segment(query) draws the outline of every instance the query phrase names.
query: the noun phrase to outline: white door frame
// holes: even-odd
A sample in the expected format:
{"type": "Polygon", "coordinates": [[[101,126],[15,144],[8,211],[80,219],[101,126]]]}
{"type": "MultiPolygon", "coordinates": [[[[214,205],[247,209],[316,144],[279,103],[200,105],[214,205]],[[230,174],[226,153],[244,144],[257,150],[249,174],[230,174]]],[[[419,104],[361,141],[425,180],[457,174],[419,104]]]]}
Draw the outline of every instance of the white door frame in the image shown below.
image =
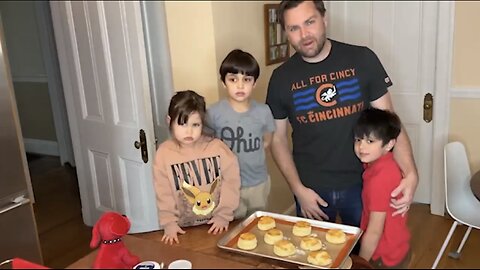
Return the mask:
{"type": "Polygon", "coordinates": [[[49,4],[48,1],[35,1],[34,4],[41,48],[47,76],[48,84],[48,88],[54,124],[61,164],[70,163],[71,166],[75,166],[75,161],[73,152],[73,148],[70,131],[68,125],[67,112],[60,73],[59,64],[57,60],[58,57],[53,32],[53,25],[51,20],[49,4]]]}
{"type": "Polygon", "coordinates": [[[174,93],[173,78],[171,66],[171,58],[168,40],[168,32],[166,22],[165,3],[162,1],[141,1],[140,3],[142,14],[142,20],[145,40],[147,63],[152,102],[152,110],[154,122],[155,136],[158,145],[169,137],[169,128],[166,123],[165,118],[167,113],[170,100],[174,93]]]}
{"type": "Polygon", "coordinates": [[[439,1],[437,36],[437,44],[435,82],[436,87],[435,92],[433,110],[433,135],[432,158],[432,184],[430,209],[432,214],[444,216],[445,211],[445,182],[443,159],[443,149],[448,140],[450,113],[450,94],[452,70],[453,42],[453,38],[455,15],[455,3],[450,1],[439,1]]]}

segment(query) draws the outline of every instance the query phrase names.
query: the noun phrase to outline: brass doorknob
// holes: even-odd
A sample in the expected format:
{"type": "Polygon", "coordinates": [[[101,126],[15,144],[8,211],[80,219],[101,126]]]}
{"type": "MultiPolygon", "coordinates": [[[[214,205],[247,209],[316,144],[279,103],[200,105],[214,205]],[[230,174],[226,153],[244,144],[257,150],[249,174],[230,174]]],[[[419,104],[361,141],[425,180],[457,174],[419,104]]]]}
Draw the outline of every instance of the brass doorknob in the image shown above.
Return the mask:
{"type": "Polygon", "coordinates": [[[433,97],[431,93],[427,93],[424,97],[423,110],[423,117],[424,121],[428,123],[432,121],[433,115],[433,97]]]}

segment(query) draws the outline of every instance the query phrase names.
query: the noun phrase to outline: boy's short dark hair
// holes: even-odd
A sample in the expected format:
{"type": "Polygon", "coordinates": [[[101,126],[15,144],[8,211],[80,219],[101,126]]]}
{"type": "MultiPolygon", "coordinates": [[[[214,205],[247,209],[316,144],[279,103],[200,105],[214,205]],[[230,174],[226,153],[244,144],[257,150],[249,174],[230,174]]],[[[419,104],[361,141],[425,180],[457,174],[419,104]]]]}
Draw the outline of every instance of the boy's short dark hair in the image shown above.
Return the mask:
{"type": "Polygon", "coordinates": [[[394,113],[390,111],[373,108],[367,108],[362,112],[354,128],[354,137],[359,138],[367,137],[371,135],[378,139],[382,140],[383,146],[387,144],[391,140],[397,138],[400,133],[401,129],[401,122],[398,116],[394,113]]]}
{"type": "Polygon", "coordinates": [[[222,80],[225,84],[225,76],[229,73],[235,74],[240,73],[249,76],[253,76],[255,82],[258,78],[260,73],[260,69],[258,63],[254,57],[249,53],[243,51],[239,49],[234,49],[226,56],[221,65],[219,71],[222,80]]]}
{"type": "MultiPolygon", "coordinates": [[[[296,7],[300,4],[305,1],[282,0],[279,6],[278,15],[278,19],[281,25],[282,29],[286,29],[285,28],[284,14],[286,10],[291,9],[296,7]]],[[[324,4],[323,1],[319,0],[315,0],[311,2],[313,2],[317,10],[318,10],[322,17],[325,16],[326,9],[324,4]]]]}

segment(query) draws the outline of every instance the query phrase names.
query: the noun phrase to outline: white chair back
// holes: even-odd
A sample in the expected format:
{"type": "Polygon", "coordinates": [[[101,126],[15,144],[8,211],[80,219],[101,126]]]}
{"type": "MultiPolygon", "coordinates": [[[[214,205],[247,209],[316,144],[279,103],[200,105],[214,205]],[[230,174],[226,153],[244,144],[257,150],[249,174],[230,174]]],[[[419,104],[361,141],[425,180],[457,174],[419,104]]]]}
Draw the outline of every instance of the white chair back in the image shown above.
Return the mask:
{"type": "Polygon", "coordinates": [[[461,250],[467,240],[472,228],[480,229],[480,216],[479,212],[480,206],[480,201],[475,198],[470,186],[471,173],[465,148],[463,144],[459,142],[451,142],[444,146],[444,162],[445,184],[446,206],[448,212],[454,220],[450,230],[432,266],[432,270],[436,268],[458,224],[463,224],[469,226],[456,252],[450,252],[449,257],[459,259],[461,250]]]}
{"type": "MultiPolygon", "coordinates": [[[[444,149],[445,190],[446,198],[446,207],[448,212],[452,217],[465,224],[466,223],[471,226],[479,226],[478,222],[472,222],[475,224],[471,224],[472,219],[472,215],[480,216],[480,203],[474,196],[470,186],[471,173],[465,148],[463,144],[459,142],[451,142],[446,145],[444,149]]],[[[473,219],[478,221],[478,218],[473,219]]]]}

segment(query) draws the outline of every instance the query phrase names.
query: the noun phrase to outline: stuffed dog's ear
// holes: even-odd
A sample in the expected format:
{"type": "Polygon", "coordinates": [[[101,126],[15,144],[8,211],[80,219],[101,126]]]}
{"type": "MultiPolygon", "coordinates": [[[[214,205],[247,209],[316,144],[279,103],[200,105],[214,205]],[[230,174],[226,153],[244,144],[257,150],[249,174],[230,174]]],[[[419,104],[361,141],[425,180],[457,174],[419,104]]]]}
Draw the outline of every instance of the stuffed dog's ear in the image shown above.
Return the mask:
{"type": "Polygon", "coordinates": [[[92,232],[92,238],[90,244],[90,248],[94,248],[97,247],[100,241],[100,235],[98,227],[100,223],[101,222],[97,222],[94,226],[92,232]]]}

